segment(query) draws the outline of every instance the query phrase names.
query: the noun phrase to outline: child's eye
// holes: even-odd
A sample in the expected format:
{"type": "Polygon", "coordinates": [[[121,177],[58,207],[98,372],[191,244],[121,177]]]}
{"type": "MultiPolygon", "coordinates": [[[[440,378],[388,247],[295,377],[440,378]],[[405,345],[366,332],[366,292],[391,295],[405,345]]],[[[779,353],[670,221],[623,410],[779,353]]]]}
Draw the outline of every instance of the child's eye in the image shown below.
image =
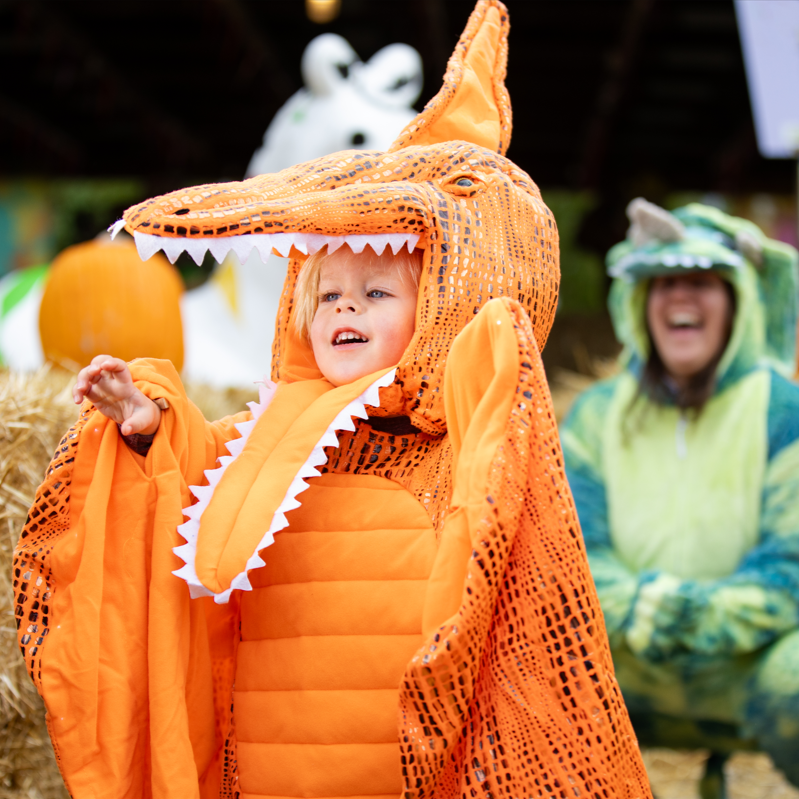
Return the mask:
{"type": "Polygon", "coordinates": [[[341,296],[339,293],[330,292],[324,293],[320,296],[320,302],[332,302],[337,300],[341,296]]]}
{"type": "Polygon", "coordinates": [[[389,295],[383,290],[374,289],[367,292],[367,296],[371,298],[381,298],[389,295]]]}

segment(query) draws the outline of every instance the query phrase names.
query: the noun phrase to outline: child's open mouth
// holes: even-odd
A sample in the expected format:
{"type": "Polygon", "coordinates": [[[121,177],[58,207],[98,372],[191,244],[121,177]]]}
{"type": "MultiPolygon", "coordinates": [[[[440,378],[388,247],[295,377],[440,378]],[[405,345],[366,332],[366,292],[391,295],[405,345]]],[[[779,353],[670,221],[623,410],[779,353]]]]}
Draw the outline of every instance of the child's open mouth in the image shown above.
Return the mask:
{"type": "Polygon", "coordinates": [[[334,347],[341,348],[349,348],[352,346],[367,343],[370,339],[357,331],[349,330],[342,330],[344,331],[339,331],[334,335],[332,343],[334,347]]]}

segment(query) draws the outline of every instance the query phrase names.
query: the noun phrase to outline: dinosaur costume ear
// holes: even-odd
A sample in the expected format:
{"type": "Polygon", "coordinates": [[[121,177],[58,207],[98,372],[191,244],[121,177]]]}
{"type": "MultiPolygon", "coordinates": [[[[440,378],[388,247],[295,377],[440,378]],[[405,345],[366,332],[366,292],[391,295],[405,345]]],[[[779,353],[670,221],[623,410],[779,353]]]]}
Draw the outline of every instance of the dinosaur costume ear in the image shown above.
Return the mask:
{"type": "Polygon", "coordinates": [[[417,117],[409,123],[389,150],[390,152],[410,146],[427,145],[454,140],[468,141],[504,155],[509,145],[512,126],[510,100],[504,84],[507,60],[507,38],[509,27],[507,8],[498,0],[479,0],[449,61],[442,88],[417,117]]]}

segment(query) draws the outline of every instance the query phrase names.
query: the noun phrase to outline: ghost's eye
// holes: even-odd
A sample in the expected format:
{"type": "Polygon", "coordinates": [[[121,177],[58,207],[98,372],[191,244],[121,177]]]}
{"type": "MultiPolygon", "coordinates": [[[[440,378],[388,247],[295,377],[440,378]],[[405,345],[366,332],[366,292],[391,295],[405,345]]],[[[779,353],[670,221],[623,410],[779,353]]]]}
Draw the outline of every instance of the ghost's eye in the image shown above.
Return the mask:
{"type": "Polygon", "coordinates": [[[457,180],[455,185],[466,188],[474,185],[472,180],[466,178],[462,178],[457,180]]]}

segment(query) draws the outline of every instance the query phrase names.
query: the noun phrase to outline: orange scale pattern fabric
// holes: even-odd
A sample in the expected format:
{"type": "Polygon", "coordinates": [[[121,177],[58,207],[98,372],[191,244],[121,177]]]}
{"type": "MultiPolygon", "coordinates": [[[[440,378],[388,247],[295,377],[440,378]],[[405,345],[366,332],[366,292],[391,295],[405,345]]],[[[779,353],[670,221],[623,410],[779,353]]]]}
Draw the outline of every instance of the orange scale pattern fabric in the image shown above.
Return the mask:
{"type": "MultiPolygon", "coordinates": [[[[29,675],[39,693],[43,695],[42,672],[42,655],[47,637],[51,631],[51,604],[55,587],[51,556],[56,545],[70,530],[69,506],[73,467],[80,434],[90,415],[89,410],[83,410],[74,426],[69,429],[58,444],[44,479],[37,492],[19,540],[14,550],[12,584],[15,596],[14,615],[19,646],[29,675]]],[[[58,738],[52,734],[48,715],[48,727],[57,761],[60,761],[58,738]]]]}
{"type": "MultiPolygon", "coordinates": [[[[403,746],[405,770],[420,796],[519,795],[520,785],[528,796],[645,796],[645,774],[613,672],[601,611],[589,573],[573,504],[565,482],[556,424],[543,368],[527,317],[511,305],[519,345],[518,388],[498,456],[491,463],[483,506],[476,510],[478,533],[469,564],[466,593],[458,620],[437,630],[431,644],[421,648],[407,671],[401,697],[406,735],[403,746]]],[[[448,378],[456,382],[460,377],[453,369],[448,378]]]]}
{"type": "MultiPolygon", "coordinates": [[[[647,799],[651,796],[637,744],[616,683],[607,638],[566,477],[540,354],[554,317],[559,283],[557,229],[535,183],[504,156],[511,134],[510,106],[504,82],[509,17],[499,0],[479,0],[448,65],[444,86],[387,153],[345,152],[244,182],[184,189],[131,208],[123,222],[142,252],[246,253],[252,245],[293,255],[276,325],[272,375],[280,385],[225,474],[205,486],[202,478],[237,433],[232,419],[208,425],[186,399],[174,370],[157,362],[134,365],[134,377],[147,396],[167,398],[170,405],[144,467],[120,444],[114,428],[96,415],[77,434],[74,473],[63,515],[47,510],[54,486],[49,476],[36,498],[46,522],[22,538],[17,558],[46,581],[61,624],[30,657],[36,657],[62,771],[73,795],[225,797],[355,795],[360,773],[377,774],[370,793],[384,793],[383,772],[396,769],[390,792],[406,799],[465,799],[506,796],[647,799]],[[390,652],[396,691],[396,733],[387,730],[383,705],[369,744],[394,753],[353,755],[356,740],[335,739],[348,751],[336,764],[336,785],[325,781],[324,743],[312,738],[348,729],[365,703],[346,702],[354,717],[341,727],[312,724],[314,697],[278,698],[261,694],[316,690],[318,657],[299,651],[343,631],[380,638],[377,618],[352,618],[351,606],[364,600],[351,565],[380,560],[374,551],[327,562],[322,556],[331,510],[307,488],[271,543],[263,532],[285,506],[280,502],[338,415],[366,394],[368,419],[341,433],[314,485],[347,485],[348,546],[380,527],[376,502],[356,499],[355,486],[375,482],[403,495],[397,525],[405,534],[424,529],[434,541],[426,586],[406,603],[393,589],[380,592],[408,640],[390,652]],[[398,244],[423,250],[414,337],[396,367],[336,388],[323,379],[310,349],[291,324],[297,275],[307,252],[344,244],[359,252],[366,243],[378,252],[398,244]],[[330,582],[318,590],[342,613],[313,613],[312,594],[295,588],[298,583],[330,582]],[[194,543],[176,529],[206,502],[194,543]],[[286,759],[258,754],[276,743],[310,747],[286,759]],[[184,576],[191,590],[231,601],[194,600],[172,571],[184,576]],[[295,601],[284,616],[269,614],[290,594],[295,601]],[[311,703],[294,719],[293,700],[311,703]],[[310,684],[290,682],[305,668],[310,684]],[[233,583],[253,591],[243,601],[233,583]]],[[[384,690],[387,677],[365,661],[381,650],[359,643],[333,654],[327,690],[384,690]]]]}

